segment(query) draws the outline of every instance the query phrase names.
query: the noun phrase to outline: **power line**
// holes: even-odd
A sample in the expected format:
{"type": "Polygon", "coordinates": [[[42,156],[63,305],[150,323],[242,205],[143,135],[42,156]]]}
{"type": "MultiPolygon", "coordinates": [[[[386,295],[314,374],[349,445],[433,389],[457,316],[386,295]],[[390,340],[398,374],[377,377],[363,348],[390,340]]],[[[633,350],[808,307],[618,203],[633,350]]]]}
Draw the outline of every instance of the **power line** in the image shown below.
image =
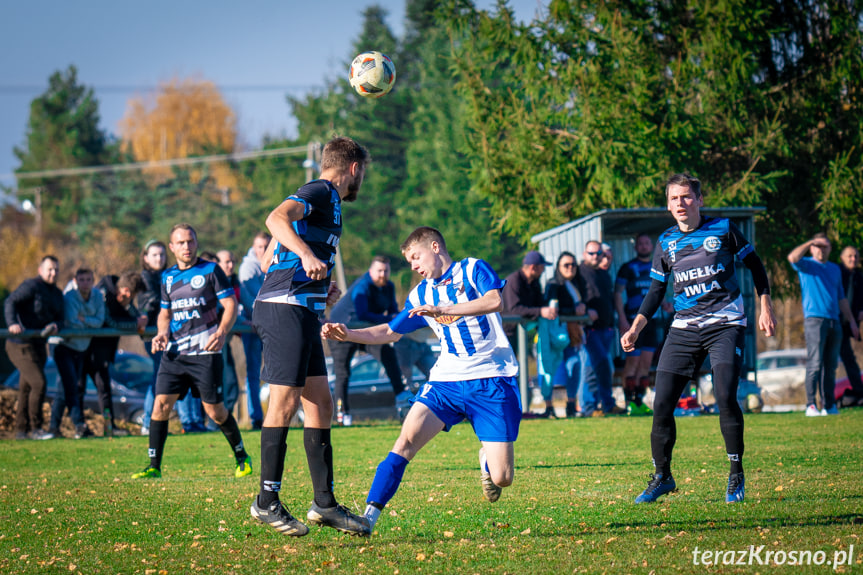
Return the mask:
{"type": "MultiPolygon", "coordinates": [[[[321,85],[305,84],[239,84],[235,85],[216,85],[219,90],[227,92],[291,92],[300,90],[307,91],[322,87],[321,85]]],[[[103,85],[87,86],[98,93],[121,93],[152,92],[158,88],[151,85],[131,85],[115,84],[113,85],[103,85]]],[[[28,84],[0,84],[0,94],[29,94],[41,92],[46,89],[46,85],[28,84]]]]}
{"type": "Polygon", "coordinates": [[[18,183],[24,180],[53,177],[83,175],[110,172],[116,172],[137,170],[149,168],[179,166],[226,161],[238,161],[258,158],[284,156],[299,154],[304,154],[308,151],[306,146],[293,147],[226,154],[145,162],[56,169],[14,173],[0,175],[0,180],[17,179],[18,183]]]}

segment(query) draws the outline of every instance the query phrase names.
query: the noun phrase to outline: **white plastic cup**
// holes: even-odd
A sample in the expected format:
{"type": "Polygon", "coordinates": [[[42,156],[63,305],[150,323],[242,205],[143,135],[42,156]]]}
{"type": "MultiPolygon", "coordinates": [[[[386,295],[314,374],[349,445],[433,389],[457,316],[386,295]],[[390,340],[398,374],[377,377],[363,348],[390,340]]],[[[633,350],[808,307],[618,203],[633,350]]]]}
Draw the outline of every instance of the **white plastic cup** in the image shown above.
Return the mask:
{"type": "Polygon", "coordinates": [[[350,414],[343,414],[342,418],[342,422],[343,426],[351,426],[352,424],[352,415],[350,414]]]}
{"type": "Polygon", "coordinates": [[[549,307],[557,311],[559,306],[559,302],[557,299],[553,299],[549,301],[549,307]]]}

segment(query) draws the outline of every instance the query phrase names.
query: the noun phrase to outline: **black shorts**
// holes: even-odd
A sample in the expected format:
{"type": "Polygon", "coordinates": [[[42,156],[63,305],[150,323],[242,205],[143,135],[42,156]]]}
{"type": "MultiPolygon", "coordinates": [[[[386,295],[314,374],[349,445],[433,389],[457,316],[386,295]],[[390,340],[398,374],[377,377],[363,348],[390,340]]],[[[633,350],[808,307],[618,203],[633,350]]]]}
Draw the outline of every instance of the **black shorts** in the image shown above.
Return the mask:
{"type": "Polygon", "coordinates": [[[221,353],[210,354],[170,356],[166,353],[161,361],[154,392],[158,395],[179,395],[179,399],[183,399],[189,390],[194,397],[200,397],[203,402],[209,404],[223,403],[223,359],[221,353]]]}
{"type": "Polygon", "coordinates": [[[656,371],[664,371],[696,379],[704,361],[709,352],[712,366],[723,364],[734,364],[738,376],[742,367],[745,338],[745,327],[736,325],[715,325],[697,329],[671,328],[664,344],[656,371]]]}
{"type": "Polygon", "coordinates": [[[304,307],[288,304],[256,301],[253,313],[253,324],[263,344],[261,381],[271,384],[298,387],[304,387],[306,377],[327,376],[324,352],[320,334],[321,324],[316,314],[304,307]]]}

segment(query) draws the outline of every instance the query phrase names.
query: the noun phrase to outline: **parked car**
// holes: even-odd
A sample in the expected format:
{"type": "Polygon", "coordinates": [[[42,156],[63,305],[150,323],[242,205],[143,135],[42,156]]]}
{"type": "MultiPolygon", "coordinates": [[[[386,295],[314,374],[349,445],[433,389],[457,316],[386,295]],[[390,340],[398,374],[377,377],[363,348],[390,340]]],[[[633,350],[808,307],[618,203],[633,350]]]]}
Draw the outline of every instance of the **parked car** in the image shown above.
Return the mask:
{"type": "Polygon", "coordinates": [[[756,361],[756,368],[757,374],[748,374],[748,380],[758,382],[765,404],[805,405],[805,381],[807,353],[805,348],[795,348],[782,350],[770,351],[758,354],[756,361]]]}
{"type": "MultiPolygon", "coordinates": [[[[392,387],[383,367],[373,356],[365,353],[359,353],[352,359],[348,391],[351,407],[351,414],[354,421],[374,419],[403,419],[407,411],[397,412],[392,387]]],[[[427,379],[418,368],[414,367],[412,380],[409,387],[410,393],[415,394],[427,379]]],[[[334,393],[335,377],[331,357],[326,357],[328,381],[332,393],[334,393]]],[[[262,381],[260,395],[262,404],[266,407],[269,399],[269,386],[262,381]]],[[[301,407],[297,416],[298,423],[304,421],[301,407]]]]}
{"type": "MultiPolygon", "coordinates": [[[[143,424],[144,402],[146,391],[153,377],[153,361],[148,357],[119,350],[114,363],[110,370],[113,405],[116,417],[139,425],[143,424]]],[[[46,401],[52,402],[61,387],[59,376],[53,358],[49,357],[45,369],[47,386],[46,391],[46,401]]],[[[84,408],[99,414],[99,399],[93,380],[88,377],[84,400],[84,408]]],[[[16,369],[2,384],[6,388],[18,389],[20,374],[16,369]]]]}

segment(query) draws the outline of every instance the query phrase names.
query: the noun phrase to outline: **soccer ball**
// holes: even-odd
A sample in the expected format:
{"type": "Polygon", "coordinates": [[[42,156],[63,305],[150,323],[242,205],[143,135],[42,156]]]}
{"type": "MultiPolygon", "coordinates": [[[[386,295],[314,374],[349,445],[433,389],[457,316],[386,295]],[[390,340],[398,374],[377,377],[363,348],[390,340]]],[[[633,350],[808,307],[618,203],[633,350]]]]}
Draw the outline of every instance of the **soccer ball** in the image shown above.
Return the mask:
{"type": "Polygon", "coordinates": [[[395,67],[390,58],[381,52],[371,51],[362,53],[355,57],[350,66],[350,84],[360,96],[368,98],[378,98],[387,94],[392,88],[396,79],[395,67]]]}

